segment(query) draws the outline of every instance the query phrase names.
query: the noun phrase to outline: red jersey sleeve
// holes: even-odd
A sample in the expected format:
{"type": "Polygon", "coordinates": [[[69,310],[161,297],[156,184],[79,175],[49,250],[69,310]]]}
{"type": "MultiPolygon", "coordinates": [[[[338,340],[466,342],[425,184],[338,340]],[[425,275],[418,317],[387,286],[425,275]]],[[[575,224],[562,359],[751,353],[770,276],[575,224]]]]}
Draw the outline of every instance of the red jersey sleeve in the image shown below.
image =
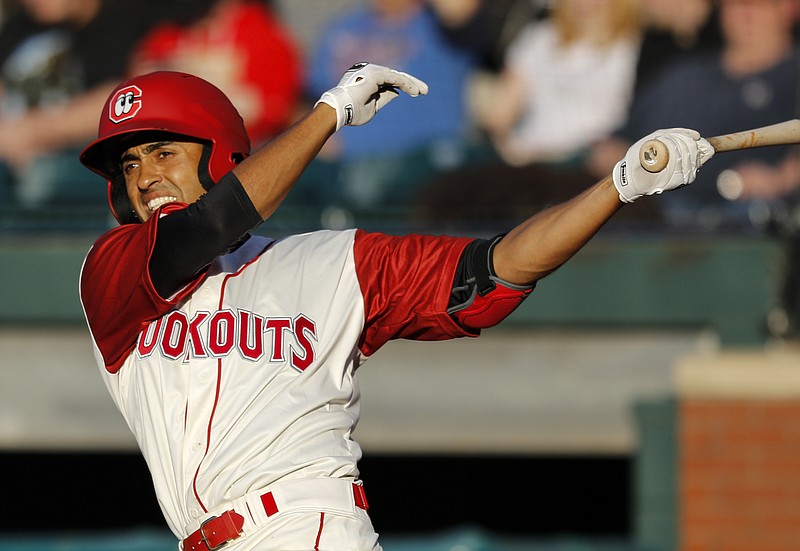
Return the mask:
{"type": "MultiPolygon", "coordinates": [[[[153,216],[144,224],[128,224],[115,228],[102,236],[94,245],[86,257],[80,279],[80,296],[89,328],[105,362],[106,369],[112,373],[116,373],[136,343],[139,333],[151,322],[169,311],[196,287],[204,274],[199,274],[196,279],[173,297],[164,298],[158,295],[150,278],[148,267],[154,244],[158,226],[158,217],[153,216]]],[[[178,204],[165,206],[161,212],[166,213],[175,208],[178,204]]]]}
{"type": "Polygon", "coordinates": [[[365,326],[359,345],[361,352],[369,356],[391,339],[440,340],[466,336],[477,336],[479,331],[460,326],[447,312],[455,272],[462,252],[472,239],[413,235],[399,237],[360,231],[356,233],[354,248],[355,266],[364,302],[365,326]]]}

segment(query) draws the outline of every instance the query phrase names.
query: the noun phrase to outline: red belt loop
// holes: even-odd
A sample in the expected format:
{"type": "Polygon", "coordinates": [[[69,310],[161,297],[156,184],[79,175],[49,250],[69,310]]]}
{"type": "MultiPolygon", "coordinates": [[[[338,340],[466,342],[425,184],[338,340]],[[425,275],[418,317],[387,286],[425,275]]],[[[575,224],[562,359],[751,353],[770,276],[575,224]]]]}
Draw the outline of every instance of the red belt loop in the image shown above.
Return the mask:
{"type": "Polygon", "coordinates": [[[273,495],[272,492],[267,492],[261,496],[261,500],[266,513],[268,517],[269,517],[277,513],[279,510],[273,495]]]}
{"type": "Polygon", "coordinates": [[[362,485],[356,484],[354,482],[353,487],[355,505],[360,508],[368,511],[369,507],[364,489],[362,485]]]}

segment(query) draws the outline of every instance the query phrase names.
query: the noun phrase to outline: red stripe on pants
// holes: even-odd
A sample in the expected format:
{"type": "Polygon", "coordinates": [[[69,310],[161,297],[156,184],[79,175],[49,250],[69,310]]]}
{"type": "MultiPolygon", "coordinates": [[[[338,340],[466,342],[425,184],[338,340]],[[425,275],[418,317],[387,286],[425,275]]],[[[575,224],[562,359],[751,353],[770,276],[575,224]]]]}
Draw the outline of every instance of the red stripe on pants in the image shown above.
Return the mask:
{"type": "Polygon", "coordinates": [[[320,514],[320,521],[319,528],[317,536],[315,543],[314,551],[319,551],[319,545],[323,529],[325,513],[324,512],[320,514]]]}

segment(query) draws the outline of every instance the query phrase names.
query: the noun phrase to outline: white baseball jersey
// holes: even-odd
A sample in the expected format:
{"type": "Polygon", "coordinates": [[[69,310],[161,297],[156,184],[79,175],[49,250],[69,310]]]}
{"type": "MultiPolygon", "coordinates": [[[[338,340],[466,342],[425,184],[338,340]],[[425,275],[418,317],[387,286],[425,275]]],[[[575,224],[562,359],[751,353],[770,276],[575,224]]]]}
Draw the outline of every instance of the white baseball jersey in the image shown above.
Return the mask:
{"type": "MultiPolygon", "coordinates": [[[[147,223],[119,226],[101,237],[87,256],[81,279],[81,298],[94,343],[96,358],[110,393],[135,436],[151,472],[158,501],[171,530],[182,540],[212,513],[249,493],[285,480],[329,478],[356,480],[361,450],[351,436],[359,418],[359,389],[354,375],[359,363],[392,338],[435,340],[478,334],[455,323],[446,311],[455,269],[468,239],[424,236],[394,237],[355,230],[313,232],[276,241],[255,235],[233,252],[220,256],[173,297],[159,297],[146,270],[158,227],[154,216],[147,223]]],[[[248,549],[259,538],[246,533],[245,541],[236,540],[235,549],[248,549]]]]}

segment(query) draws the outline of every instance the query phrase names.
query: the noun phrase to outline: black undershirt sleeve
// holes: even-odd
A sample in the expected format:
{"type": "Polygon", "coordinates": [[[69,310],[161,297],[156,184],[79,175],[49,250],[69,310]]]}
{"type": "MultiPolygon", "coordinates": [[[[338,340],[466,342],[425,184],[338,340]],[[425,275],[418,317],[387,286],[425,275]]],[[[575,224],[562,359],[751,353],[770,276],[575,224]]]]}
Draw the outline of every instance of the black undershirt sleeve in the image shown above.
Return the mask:
{"type": "Polygon", "coordinates": [[[207,266],[218,256],[224,253],[262,222],[261,217],[236,176],[230,171],[214,186],[195,203],[161,218],[153,251],[149,264],[150,277],[156,290],[161,297],[168,298],[188,283],[194,275],[207,266]]]}

